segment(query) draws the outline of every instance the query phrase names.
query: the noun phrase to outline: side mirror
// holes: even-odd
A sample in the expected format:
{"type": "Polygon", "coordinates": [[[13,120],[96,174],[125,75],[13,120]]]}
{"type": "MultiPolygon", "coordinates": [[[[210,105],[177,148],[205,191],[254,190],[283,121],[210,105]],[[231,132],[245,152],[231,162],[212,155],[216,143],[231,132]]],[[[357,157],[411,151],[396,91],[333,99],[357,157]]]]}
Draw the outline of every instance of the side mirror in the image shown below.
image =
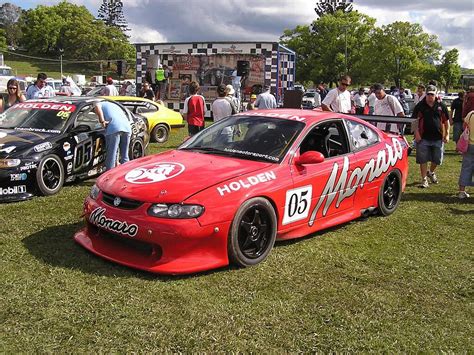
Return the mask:
{"type": "Polygon", "coordinates": [[[80,124],[72,129],[72,132],[75,133],[83,133],[91,131],[91,130],[90,126],[84,124],[80,124]]]}
{"type": "Polygon", "coordinates": [[[320,152],[316,151],[307,151],[299,156],[295,161],[295,164],[298,165],[313,164],[317,164],[323,162],[325,159],[324,155],[320,152]]]}

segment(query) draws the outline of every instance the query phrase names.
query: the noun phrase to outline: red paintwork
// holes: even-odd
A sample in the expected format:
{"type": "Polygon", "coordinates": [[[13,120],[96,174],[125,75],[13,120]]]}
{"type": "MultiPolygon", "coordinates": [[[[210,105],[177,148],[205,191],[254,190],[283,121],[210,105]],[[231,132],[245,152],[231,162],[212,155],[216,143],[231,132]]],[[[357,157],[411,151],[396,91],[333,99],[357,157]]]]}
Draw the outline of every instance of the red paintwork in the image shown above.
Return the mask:
{"type": "Polygon", "coordinates": [[[278,222],[278,239],[297,238],[360,217],[363,209],[378,206],[378,194],[384,178],[390,170],[397,169],[402,173],[402,190],[405,189],[408,167],[406,143],[402,137],[390,136],[373,128],[382,136],[383,141],[364,150],[327,159],[321,163],[309,165],[295,165],[296,149],[304,136],[313,124],[328,118],[349,117],[354,121],[363,122],[356,118],[339,114],[297,110],[254,111],[255,116],[270,114],[288,115],[295,119],[305,118],[306,126],[280,164],[254,161],[176,150],[132,161],[110,171],[98,178],[97,185],[102,191],[125,198],[142,201],[143,205],[134,210],[119,209],[104,203],[100,194],[97,200],[86,198],[84,205],[86,227],[75,233],[75,240],[85,248],[106,259],[134,268],[162,274],[181,274],[192,273],[228,265],[227,242],[230,226],[237,210],[242,203],[252,197],[264,196],[274,205],[278,222]],[[400,156],[388,170],[371,181],[366,181],[336,207],[337,193],[334,201],[328,205],[327,213],[323,216],[323,208],[328,200],[320,197],[337,162],[339,168],[336,180],[340,178],[344,161],[348,162],[348,176],[358,168],[362,169],[370,159],[376,159],[379,152],[385,150],[385,156],[388,156],[386,144],[395,144],[394,139],[401,142],[400,156]],[[136,168],[159,162],[181,163],[185,170],[167,180],[144,184],[131,183],[124,177],[136,168]],[[199,204],[205,207],[205,212],[198,219],[168,219],[152,217],[146,213],[151,203],[176,203],[199,204]],[[288,190],[307,187],[312,185],[312,198],[307,217],[294,222],[283,223],[288,190]],[[91,213],[98,208],[105,208],[105,218],[138,226],[138,233],[133,236],[121,236],[113,240],[101,236],[100,229],[90,222],[91,213]],[[121,243],[121,239],[140,241],[151,247],[149,252],[142,252],[121,243]],[[315,215],[314,224],[310,223],[311,215],[319,201],[323,203],[315,215]]]}

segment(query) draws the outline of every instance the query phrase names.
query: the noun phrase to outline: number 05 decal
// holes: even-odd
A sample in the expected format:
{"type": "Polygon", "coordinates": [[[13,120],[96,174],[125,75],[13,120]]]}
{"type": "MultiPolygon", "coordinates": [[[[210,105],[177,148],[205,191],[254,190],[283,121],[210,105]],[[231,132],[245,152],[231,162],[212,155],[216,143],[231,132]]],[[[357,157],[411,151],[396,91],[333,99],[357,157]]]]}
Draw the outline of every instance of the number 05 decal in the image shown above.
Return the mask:
{"type": "Polygon", "coordinates": [[[309,213],[311,203],[312,195],[312,185],[310,185],[286,191],[285,212],[284,217],[282,223],[284,225],[300,220],[307,218],[309,213]]]}

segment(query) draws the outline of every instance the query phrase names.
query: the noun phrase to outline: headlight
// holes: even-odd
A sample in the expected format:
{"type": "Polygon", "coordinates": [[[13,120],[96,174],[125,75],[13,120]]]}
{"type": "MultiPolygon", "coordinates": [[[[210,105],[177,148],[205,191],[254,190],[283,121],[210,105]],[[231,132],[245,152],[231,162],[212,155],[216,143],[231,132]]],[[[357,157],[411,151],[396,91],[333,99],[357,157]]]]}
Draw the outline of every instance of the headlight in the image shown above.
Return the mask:
{"type": "Polygon", "coordinates": [[[163,204],[153,204],[148,210],[148,214],[155,217],[166,218],[174,218],[179,219],[192,218],[196,218],[200,216],[204,211],[204,207],[199,205],[169,204],[171,205],[163,204]]]}
{"type": "Polygon", "coordinates": [[[94,184],[91,189],[90,193],[90,197],[95,200],[96,200],[100,192],[100,190],[97,186],[97,185],[94,184]]]}
{"type": "Polygon", "coordinates": [[[21,160],[19,159],[0,159],[0,168],[6,168],[15,167],[21,164],[21,160]]]}

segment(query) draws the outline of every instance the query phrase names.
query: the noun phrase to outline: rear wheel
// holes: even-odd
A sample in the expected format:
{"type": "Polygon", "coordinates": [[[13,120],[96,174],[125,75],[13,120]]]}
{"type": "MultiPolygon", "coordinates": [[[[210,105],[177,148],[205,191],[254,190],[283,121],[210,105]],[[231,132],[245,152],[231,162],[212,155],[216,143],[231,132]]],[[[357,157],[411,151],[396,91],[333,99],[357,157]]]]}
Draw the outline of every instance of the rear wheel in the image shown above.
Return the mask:
{"type": "Polygon", "coordinates": [[[169,136],[169,129],[166,125],[162,124],[157,124],[153,129],[151,133],[151,136],[154,142],[163,143],[167,141],[169,136]]]}
{"type": "Polygon", "coordinates": [[[397,208],[401,198],[402,191],[401,174],[399,170],[393,170],[388,174],[387,174],[381,187],[379,193],[378,202],[379,206],[378,209],[381,215],[387,216],[393,213],[397,208]]]}
{"type": "Polygon", "coordinates": [[[270,252],[275,242],[277,231],[277,221],[275,212],[272,206],[268,200],[259,197],[248,200],[239,208],[233,220],[228,242],[228,249],[229,259],[234,263],[240,266],[245,267],[257,264],[264,260],[270,252]]]}
{"type": "Polygon", "coordinates": [[[47,196],[55,194],[62,188],[64,181],[64,168],[62,163],[58,156],[54,155],[48,155],[42,159],[38,166],[36,174],[36,178],[37,184],[39,191],[42,195],[47,196]]]}
{"type": "Polygon", "coordinates": [[[133,141],[131,145],[129,154],[130,160],[132,160],[145,156],[145,150],[143,142],[141,139],[136,139],[138,140],[133,141]]]}

